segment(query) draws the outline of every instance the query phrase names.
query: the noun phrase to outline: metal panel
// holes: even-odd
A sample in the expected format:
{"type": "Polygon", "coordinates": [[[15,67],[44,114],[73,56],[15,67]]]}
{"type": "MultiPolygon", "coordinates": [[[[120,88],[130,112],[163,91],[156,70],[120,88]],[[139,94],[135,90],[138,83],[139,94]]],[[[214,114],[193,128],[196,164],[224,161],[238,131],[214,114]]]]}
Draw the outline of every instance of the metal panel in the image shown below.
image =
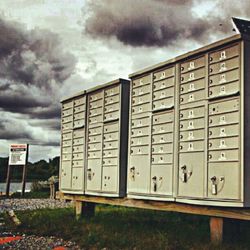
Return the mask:
{"type": "Polygon", "coordinates": [[[78,129],[73,131],[73,136],[74,140],[76,138],[81,138],[85,137],[85,129],[84,128],[82,129],[78,129]]]}
{"type": "Polygon", "coordinates": [[[86,102],[86,97],[85,96],[83,97],[74,99],[74,106],[84,105],[86,102]]]}
{"type": "Polygon", "coordinates": [[[150,141],[150,136],[148,135],[144,136],[143,136],[131,138],[131,144],[132,146],[136,146],[149,145],[150,141]]]}
{"type": "Polygon", "coordinates": [[[151,105],[150,103],[146,103],[146,104],[139,105],[132,108],[132,114],[136,114],[143,113],[151,111],[151,105]]]}
{"type": "Polygon", "coordinates": [[[172,153],[173,151],[173,144],[171,143],[164,143],[166,144],[154,145],[152,147],[152,152],[154,155],[157,154],[168,153],[172,153]]]}
{"type": "Polygon", "coordinates": [[[152,137],[152,144],[167,143],[172,143],[173,141],[174,136],[173,133],[164,133],[166,134],[154,135],[152,137]]]}
{"type": "Polygon", "coordinates": [[[131,132],[131,137],[135,137],[149,135],[150,131],[150,127],[144,127],[140,128],[133,128],[131,132]]]}
{"type": "Polygon", "coordinates": [[[171,112],[164,112],[153,115],[153,125],[160,124],[164,123],[173,122],[174,118],[174,114],[171,110],[171,112]]]}
{"type": "Polygon", "coordinates": [[[158,154],[160,155],[153,154],[152,157],[152,164],[156,164],[161,165],[159,164],[164,164],[164,165],[173,163],[173,154],[158,154]]]}
{"type": "Polygon", "coordinates": [[[168,123],[164,124],[154,125],[152,131],[153,134],[160,134],[164,133],[173,132],[173,123],[168,123]]]}
{"type": "Polygon", "coordinates": [[[72,138],[72,132],[70,131],[71,132],[62,133],[62,140],[71,140],[72,138]]]}
{"type": "Polygon", "coordinates": [[[214,103],[209,105],[209,115],[224,113],[236,111],[240,110],[239,109],[239,107],[240,103],[238,97],[237,99],[233,99],[229,100],[228,99],[223,101],[214,103]]]}
{"type": "Polygon", "coordinates": [[[238,124],[234,125],[230,125],[217,127],[209,128],[209,138],[227,137],[238,136],[239,134],[240,128],[238,124]]]}
{"type": "Polygon", "coordinates": [[[72,109],[73,107],[73,101],[67,101],[69,102],[64,102],[62,105],[62,109],[64,110],[68,109],[72,109]]]}
{"type": "Polygon", "coordinates": [[[101,142],[102,138],[102,136],[100,135],[92,135],[94,136],[90,136],[88,137],[88,141],[89,145],[91,143],[101,142]]]}
{"type": "Polygon", "coordinates": [[[62,117],[71,116],[73,113],[73,109],[65,109],[67,110],[62,110],[61,115],[62,113],[62,117]]]}
{"type": "Polygon", "coordinates": [[[103,147],[105,149],[118,149],[119,143],[118,145],[118,141],[114,141],[110,142],[104,142],[103,147]]]}
{"type": "Polygon", "coordinates": [[[89,117],[89,124],[94,124],[101,123],[103,119],[103,115],[101,114],[102,115],[98,115],[93,117],[89,117]]]}
{"type": "Polygon", "coordinates": [[[228,71],[235,69],[239,67],[239,57],[238,57],[227,60],[210,65],[209,69],[210,75],[228,71]]]}
{"type": "Polygon", "coordinates": [[[238,93],[240,89],[240,85],[239,81],[234,82],[230,83],[229,83],[217,86],[211,87],[209,89],[209,97],[211,98],[223,96],[228,95],[232,95],[238,93]]]}
{"type": "Polygon", "coordinates": [[[116,103],[118,103],[120,100],[120,96],[118,95],[113,95],[115,96],[105,97],[105,105],[116,103]]]}
{"type": "Polygon", "coordinates": [[[230,71],[218,74],[209,76],[209,86],[218,85],[231,82],[236,81],[240,79],[240,71],[239,69],[235,69],[230,71]]]}
{"type": "Polygon", "coordinates": [[[100,99],[96,101],[92,101],[89,105],[89,111],[90,109],[89,115],[92,115],[102,113],[103,105],[103,101],[104,100],[100,99]]]}
{"type": "Polygon", "coordinates": [[[88,152],[97,151],[101,150],[102,149],[102,145],[101,142],[95,142],[97,143],[92,143],[88,145],[88,152]]]}
{"type": "Polygon", "coordinates": [[[118,86],[107,88],[104,92],[106,93],[104,94],[106,98],[107,97],[113,96],[119,94],[120,90],[120,86],[118,84],[118,86]]]}
{"type": "Polygon", "coordinates": [[[140,127],[149,126],[150,124],[150,117],[145,117],[137,119],[132,119],[131,123],[131,127],[133,128],[140,127]]]}
{"type": "Polygon", "coordinates": [[[84,153],[76,153],[74,154],[73,155],[73,159],[76,160],[83,160],[84,158],[84,153]]]}
{"type": "Polygon", "coordinates": [[[203,118],[196,118],[198,119],[187,120],[181,121],[180,124],[180,131],[190,130],[204,128],[205,126],[205,119],[203,118]]]}
{"type": "Polygon", "coordinates": [[[98,135],[102,133],[102,128],[100,125],[99,127],[91,128],[89,128],[88,132],[90,136],[94,135],[98,135]]]}
{"type": "Polygon", "coordinates": [[[102,185],[102,191],[111,192],[117,192],[118,190],[118,172],[117,167],[105,167],[103,168],[102,185]]]}
{"type": "Polygon", "coordinates": [[[69,161],[72,159],[72,155],[73,154],[69,153],[64,154],[66,153],[62,154],[62,161],[69,161]]]}
{"type": "Polygon", "coordinates": [[[109,105],[111,104],[107,105],[105,105],[104,112],[106,113],[113,112],[119,110],[120,106],[120,104],[118,103],[113,104],[109,105]]]}
{"type": "Polygon", "coordinates": [[[173,67],[169,67],[160,71],[154,73],[153,76],[154,81],[156,81],[164,79],[169,77],[174,76],[175,72],[175,67],[171,66],[173,67]]]}
{"type": "Polygon", "coordinates": [[[175,82],[175,78],[173,77],[169,78],[168,78],[164,80],[158,81],[153,83],[153,90],[155,91],[163,89],[174,86],[175,82]]]}
{"type": "Polygon", "coordinates": [[[151,75],[149,74],[150,75],[146,75],[140,78],[136,79],[133,80],[132,83],[133,88],[144,85],[151,83],[151,75]]]}
{"type": "Polygon", "coordinates": [[[62,118],[62,123],[64,124],[70,122],[74,121],[73,120],[73,116],[67,116],[62,118]]]}
{"type": "Polygon", "coordinates": [[[180,141],[187,141],[204,140],[205,138],[205,133],[204,129],[197,129],[199,130],[186,131],[180,132],[180,141]]]}
{"type": "Polygon", "coordinates": [[[74,107],[74,113],[77,113],[85,111],[85,106],[83,105],[79,106],[74,107]]]}
{"type": "Polygon", "coordinates": [[[205,79],[198,79],[200,80],[193,81],[189,83],[182,84],[180,87],[180,93],[183,94],[196,91],[198,90],[205,89],[205,85],[206,85],[205,79]]]}
{"type": "Polygon", "coordinates": [[[103,166],[105,167],[114,166],[118,166],[119,162],[118,164],[118,157],[114,157],[110,158],[104,158],[103,161],[103,166]]]}
{"type": "Polygon", "coordinates": [[[120,115],[120,111],[118,110],[110,113],[106,113],[104,116],[104,121],[109,121],[119,119],[120,115]]]}
{"type": "Polygon", "coordinates": [[[74,146],[79,145],[84,145],[85,143],[85,138],[83,137],[81,138],[79,138],[73,139],[73,144],[74,146]]]}
{"type": "Polygon", "coordinates": [[[78,113],[74,114],[74,120],[81,120],[79,119],[84,120],[85,120],[85,112],[80,112],[82,113],[78,113]]]}
{"type": "Polygon", "coordinates": [[[209,125],[210,127],[224,125],[231,124],[235,124],[240,122],[240,114],[237,110],[236,112],[224,113],[222,113],[218,115],[214,115],[209,117],[209,125]]]}
{"type": "Polygon", "coordinates": [[[88,159],[101,159],[101,151],[88,151],[88,159]]]}
{"type": "Polygon", "coordinates": [[[71,130],[73,127],[73,121],[70,122],[66,123],[63,123],[62,126],[62,130],[71,130]]]}
{"type": "Polygon", "coordinates": [[[196,58],[193,59],[188,61],[181,64],[181,73],[183,73],[194,70],[198,68],[204,67],[205,65],[205,58],[203,55],[202,57],[196,58]]]}
{"type": "Polygon", "coordinates": [[[224,150],[211,151],[210,149],[208,156],[209,162],[226,161],[239,161],[239,150],[237,149],[232,149],[228,150],[222,149],[224,150]]]}
{"type": "Polygon", "coordinates": [[[76,153],[80,152],[84,152],[84,145],[79,145],[77,146],[73,146],[73,152],[76,153]]]}
{"type": "Polygon", "coordinates": [[[239,137],[228,137],[230,138],[226,138],[210,139],[209,142],[209,149],[212,150],[216,150],[231,149],[235,149],[239,148],[240,145],[239,144],[240,142],[239,137]]]}
{"type": "Polygon", "coordinates": [[[180,120],[183,120],[197,118],[204,117],[205,113],[205,107],[203,106],[199,107],[197,107],[186,109],[180,110],[180,120]]]}
{"type": "Polygon", "coordinates": [[[85,120],[77,120],[75,121],[74,121],[73,125],[74,129],[82,127],[85,125],[85,120]]]}
{"type": "Polygon", "coordinates": [[[103,98],[103,91],[96,91],[98,92],[93,92],[95,93],[90,94],[89,99],[90,102],[92,102],[103,98]]]}
{"type": "Polygon", "coordinates": [[[119,136],[119,133],[117,132],[114,132],[107,134],[103,136],[104,142],[113,141],[114,141],[118,140],[119,136]]]}
{"type": "Polygon", "coordinates": [[[84,181],[83,168],[73,168],[72,171],[72,189],[77,190],[84,190],[84,184],[83,186],[84,181]]]}
{"type": "Polygon", "coordinates": [[[198,91],[186,94],[180,95],[180,104],[192,103],[192,102],[204,100],[206,98],[206,94],[205,90],[198,90],[198,91]]]}
{"type": "Polygon", "coordinates": [[[132,97],[132,106],[141,105],[139,104],[149,103],[151,100],[151,95],[149,94],[144,94],[146,95],[132,97]]]}
{"type": "MultiPolygon", "coordinates": [[[[78,160],[74,159],[72,163],[72,167],[75,168],[75,167],[79,167],[83,168],[84,164],[84,161],[82,160],[78,160]]],[[[74,156],[76,154],[73,154],[73,158],[74,156]]]]}
{"type": "Polygon", "coordinates": [[[71,165],[71,161],[64,161],[62,162],[61,163],[61,189],[70,189],[71,187],[71,170],[72,172],[71,165]]]}
{"type": "Polygon", "coordinates": [[[143,146],[131,146],[130,154],[133,155],[149,155],[149,146],[147,145],[143,146]]]}
{"type": "Polygon", "coordinates": [[[196,70],[195,70],[191,72],[185,73],[181,75],[181,83],[184,83],[200,79],[201,78],[205,77],[205,68],[201,68],[196,70]]]}
{"type": "Polygon", "coordinates": [[[175,107],[174,106],[174,97],[170,97],[160,100],[158,100],[153,102],[153,110],[167,109],[175,107]]]}
{"type": "Polygon", "coordinates": [[[105,158],[109,157],[113,158],[114,157],[118,157],[118,149],[109,149],[111,150],[106,149],[104,150],[103,151],[103,157],[105,158]]]}
{"type": "Polygon", "coordinates": [[[101,190],[102,170],[100,161],[94,161],[88,160],[88,168],[86,174],[86,189],[87,189],[86,193],[89,191],[101,191],[101,190]]]}
{"type": "Polygon", "coordinates": [[[133,89],[132,94],[132,96],[140,96],[151,92],[151,85],[147,85],[133,89]]]}
{"type": "Polygon", "coordinates": [[[195,141],[181,142],[180,145],[180,150],[178,151],[183,152],[203,152],[204,150],[204,142],[203,140],[201,141],[195,141]]]}

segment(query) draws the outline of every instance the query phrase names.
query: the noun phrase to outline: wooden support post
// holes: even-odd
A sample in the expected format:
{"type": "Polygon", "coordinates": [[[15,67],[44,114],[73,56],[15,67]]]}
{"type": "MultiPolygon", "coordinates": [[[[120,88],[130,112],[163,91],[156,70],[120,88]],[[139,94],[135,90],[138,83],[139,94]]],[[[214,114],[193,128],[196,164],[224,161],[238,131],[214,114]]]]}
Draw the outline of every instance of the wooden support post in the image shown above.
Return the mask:
{"type": "Polygon", "coordinates": [[[83,210],[83,202],[81,201],[75,201],[75,208],[76,220],[79,220],[81,218],[83,210]]]}
{"type": "Polygon", "coordinates": [[[10,182],[12,170],[10,165],[8,164],[7,176],[6,181],[6,197],[9,197],[10,186],[10,182]]]}
{"type": "Polygon", "coordinates": [[[78,220],[83,216],[89,218],[93,217],[95,213],[95,203],[84,202],[80,201],[75,201],[75,205],[76,219],[78,220]]]}
{"type": "Polygon", "coordinates": [[[28,161],[29,143],[28,145],[27,143],[27,147],[26,151],[27,149],[26,153],[27,151],[26,155],[25,164],[23,167],[22,182],[21,198],[22,197],[24,197],[25,193],[26,177],[26,169],[28,161]]]}
{"type": "Polygon", "coordinates": [[[223,218],[215,217],[210,217],[210,238],[212,243],[217,245],[218,244],[222,243],[223,237],[223,218]]]}

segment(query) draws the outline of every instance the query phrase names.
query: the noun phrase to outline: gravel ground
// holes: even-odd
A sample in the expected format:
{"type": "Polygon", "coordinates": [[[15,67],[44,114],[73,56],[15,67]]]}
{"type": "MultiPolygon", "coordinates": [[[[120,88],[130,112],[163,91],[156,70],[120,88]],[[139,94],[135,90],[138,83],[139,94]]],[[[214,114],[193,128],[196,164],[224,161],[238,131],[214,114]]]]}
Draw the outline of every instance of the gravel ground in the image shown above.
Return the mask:
{"type": "Polygon", "coordinates": [[[72,205],[72,203],[63,201],[48,199],[0,199],[0,213],[10,210],[15,210],[13,211],[20,210],[32,210],[44,208],[62,208],[71,207],[72,205]]]}

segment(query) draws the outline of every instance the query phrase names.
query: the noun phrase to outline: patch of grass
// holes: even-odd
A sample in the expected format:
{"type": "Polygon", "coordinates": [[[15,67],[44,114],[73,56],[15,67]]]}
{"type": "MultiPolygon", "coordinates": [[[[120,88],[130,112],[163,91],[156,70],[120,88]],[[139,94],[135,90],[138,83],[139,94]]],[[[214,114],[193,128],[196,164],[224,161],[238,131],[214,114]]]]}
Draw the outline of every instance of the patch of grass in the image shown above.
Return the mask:
{"type": "Polygon", "coordinates": [[[18,228],[10,224],[8,229],[29,234],[35,234],[45,236],[49,236],[53,235],[77,242],[82,248],[89,249],[100,249],[104,248],[111,249],[141,249],[146,250],[169,249],[174,250],[191,249],[196,250],[205,249],[203,250],[218,249],[226,250],[235,249],[249,249],[250,244],[250,240],[248,236],[250,232],[250,224],[245,222],[236,243],[228,243],[216,248],[210,244],[209,233],[209,217],[182,214],[170,212],[162,212],[139,209],[100,205],[96,207],[96,215],[91,218],[83,218],[76,222],[73,208],[59,209],[44,209],[33,211],[23,211],[17,212],[18,218],[22,221],[22,225],[18,228]]]}
{"type": "MultiPolygon", "coordinates": [[[[23,198],[30,199],[34,198],[39,199],[49,198],[49,194],[50,196],[49,192],[43,191],[32,191],[34,192],[29,192],[25,193],[25,194],[23,198]]],[[[17,193],[13,193],[11,196],[11,198],[22,198],[21,195],[21,193],[19,192],[15,192],[17,193]]]]}

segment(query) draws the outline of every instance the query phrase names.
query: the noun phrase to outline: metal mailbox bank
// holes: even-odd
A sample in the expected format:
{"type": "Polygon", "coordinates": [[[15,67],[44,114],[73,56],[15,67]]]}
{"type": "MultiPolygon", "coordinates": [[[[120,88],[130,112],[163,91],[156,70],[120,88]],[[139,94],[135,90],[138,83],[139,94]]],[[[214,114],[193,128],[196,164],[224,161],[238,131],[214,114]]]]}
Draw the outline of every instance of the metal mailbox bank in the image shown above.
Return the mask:
{"type": "Polygon", "coordinates": [[[119,79],[103,85],[87,90],[88,108],[87,107],[88,124],[87,139],[86,143],[87,147],[86,170],[86,189],[85,193],[91,195],[111,196],[115,197],[124,196],[126,192],[127,155],[128,145],[128,120],[129,98],[129,81],[121,79],[119,79]]]}
{"type": "Polygon", "coordinates": [[[130,75],[131,83],[130,125],[129,134],[128,188],[127,193],[130,198],[172,200],[186,203],[225,206],[237,206],[241,207],[250,205],[250,164],[249,160],[250,140],[249,124],[250,118],[250,38],[249,28],[243,23],[239,23],[242,33],[225,39],[130,75]]]}

